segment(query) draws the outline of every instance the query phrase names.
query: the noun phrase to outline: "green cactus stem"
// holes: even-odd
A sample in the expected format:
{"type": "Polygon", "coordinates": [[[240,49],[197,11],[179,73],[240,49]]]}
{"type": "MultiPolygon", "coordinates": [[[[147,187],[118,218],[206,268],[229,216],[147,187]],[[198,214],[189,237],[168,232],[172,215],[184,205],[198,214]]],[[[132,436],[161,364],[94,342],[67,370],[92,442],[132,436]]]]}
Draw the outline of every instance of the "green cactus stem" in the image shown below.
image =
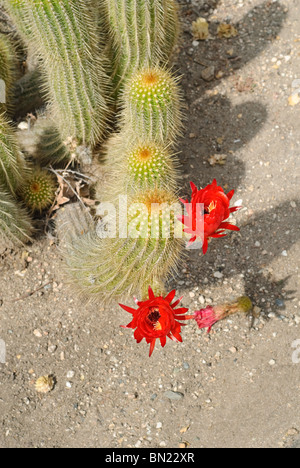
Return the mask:
{"type": "Polygon", "coordinates": [[[71,137],[76,138],[82,144],[93,146],[101,140],[107,129],[108,108],[105,97],[108,93],[108,80],[103,68],[103,61],[99,53],[97,27],[94,17],[94,9],[88,0],[8,0],[8,7],[13,19],[17,19],[17,24],[21,17],[25,25],[30,25],[30,34],[24,30],[28,44],[35,47],[41,61],[42,69],[45,79],[45,86],[54,117],[63,139],[71,137]]]}
{"type": "Polygon", "coordinates": [[[154,68],[146,68],[137,72],[127,84],[124,95],[124,105],[123,118],[124,126],[131,128],[133,134],[138,135],[140,139],[157,141],[164,144],[173,143],[180,133],[182,125],[182,118],[180,106],[180,93],[178,85],[178,79],[174,78],[171,73],[164,69],[156,67],[154,68]]]}
{"type": "Polygon", "coordinates": [[[11,244],[20,245],[30,242],[33,231],[32,222],[26,210],[19,206],[14,198],[0,185],[0,239],[6,243],[4,244],[11,244]]]}
{"type": "Polygon", "coordinates": [[[105,148],[104,155],[106,162],[105,168],[109,175],[104,194],[103,193],[103,184],[98,184],[97,189],[98,198],[103,201],[103,195],[106,200],[112,200],[120,194],[125,194],[132,195],[138,191],[158,188],[175,190],[176,184],[178,177],[178,168],[179,164],[178,159],[172,152],[170,147],[166,147],[161,144],[149,141],[128,141],[128,136],[124,130],[120,134],[116,134],[110,139],[105,148]]]}
{"type": "Polygon", "coordinates": [[[16,194],[18,187],[22,184],[26,167],[24,158],[19,148],[14,130],[10,125],[4,114],[0,114],[0,184],[7,189],[7,191],[14,195],[16,194]]]}
{"type": "Polygon", "coordinates": [[[100,12],[102,16],[106,21],[106,29],[108,40],[108,55],[113,68],[112,75],[117,90],[121,89],[128,78],[141,67],[154,66],[167,63],[177,42],[179,29],[178,8],[175,0],[102,0],[100,7],[100,12]]]}
{"type": "Polygon", "coordinates": [[[170,192],[162,190],[154,190],[139,194],[132,199],[128,211],[127,238],[100,238],[99,233],[90,233],[79,238],[70,246],[66,258],[66,272],[70,282],[78,292],[92,300],[108,302],[113,299],[135,294],[142,298],[149,285],[156,284],[163,291],[163,284],[169,275],[176,267],[183,248],[183,241],[175,235],[174,221],[176,216],[172,210],[165,208],[176,206],[176,197],[170,192]],[[147,210],[154,204],[152,212],[147,210]],[[159,205],[163,208],[160,212],[159,205]]]}
{"type": "Polygon", "coordinates": [[[16,56],[16,51],[12,43],[8,37],[0,33],[0,80],[2,80],[2,83],[0,83],[0,112],[6,111],[10,113],[12,112],[14,101],[13,88],[15,83],[19,77],[16,56]]]}

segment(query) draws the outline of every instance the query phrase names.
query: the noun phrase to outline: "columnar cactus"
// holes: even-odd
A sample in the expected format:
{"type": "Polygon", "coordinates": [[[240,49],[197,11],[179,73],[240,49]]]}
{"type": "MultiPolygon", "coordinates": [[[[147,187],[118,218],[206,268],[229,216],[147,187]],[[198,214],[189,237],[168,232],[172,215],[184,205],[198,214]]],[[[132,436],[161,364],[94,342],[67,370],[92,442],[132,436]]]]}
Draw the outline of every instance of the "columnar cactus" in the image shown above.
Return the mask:
{"type": "Polygon", "coordinates": [[[15,134],[6,117],[0,114],[0,184],[8,190],[12,195],[16,195],[18,188],[22,184],[26,167],[24,159],[17,142],[15,134]]]}
{"type": "MultiPolygon", "coordinates": [[[[136,193],[137,191],[158,188],[170,189],[175,189],[178,176],[178,168],[179,164],[178,159],[171,150],[170,146],[166,146],[151,140],[138,140],[129,141],[128,136],[124,130],[118,135],[114,135],[108,143],[105,152],[106,162],[106,166],[110,176],[106,195],[105,199],[109,199],[113,194],[117,195],[121,193],[132,194],[136,193]]],[[[101,200],[101,191],[98,196],[101,200]]],[[[103,188],[99,187],[100,191],[103,188]]]]}
{"type": "Polygon", "coordinates": [[[12,92],[15,81],[18,79],[18,74],[16,58],[16,52],[9,38],[0,33],[0,78],[4,83],[4,85],[0,83],[0,97],[3,98],[4,103],[0,98],[0,108],[0,112],[6,111],[10,111],[12,109],[13,99],[12,92]]]}
{"type": "Polygon", "coordinates": [[[108,93],[108,80],[103,69],[103,64],[99,53],[98,44],[97,26],[94,17],[94,10],[89,0],[16,0],[6,0],[6,5],[17,24],[20,23],[20,17],[25,25],[23,32],[29,45],[34,45],[40,58],[48,95],[48,99],[51,104],[52,111],[63,139],[70,137],[77,138],[80,143],[93,146],[100,141],[106,131],[107,125],[108,108],[105,97],[108,93]]]}
{"type": "Polygon", "coordinates": [[[9,244],[14,244],[21,245],[30,241],[33,230],[31,220],[26,210],[19,206],[14,198],[7,192],[5,188],[0,185],[0,238],[9,244]]]}
{"type": "Polygon", "coordinates": [[[173,50],[177,40],[179,28],[177,10],[177,6],[174,0],[103,0],[100,2],[100,13],[106,21],[106,25],[108,41],[108,54],[112,67],[112,75],[117,90],[121,88],[128,78],[141,67],[154,66],[161,64],[166,64],[173,50]]]}
{"type": "Polygon", "coordinates": [[[182,249],[182,240],[175,229],[177,201],[171,192],[160,190],[144,191],[132,198],[128,212],[127,238],[100,238],[99,233],[90,233],[80,237],[73,243],[67,256],[67,272],[77,290],[91,299],[105,301],[109,301],[113,298],[120,298],[133,293],[143,296],[151,283],[163,290],[163,284],[166,278],[175,268],[182,249]]]}
{"type": "Polygon", "coordinates": [[[158,67],[150,68],[147,67],[139,71],[126,83],[124,97],[124,104],[123,117],[124,125],[131,130],[132,135],[137,135],[142,139],[149,139],[165,144],[174,142],[180,131],[182,125],[180,105],[180,93],[177,79],[164,69],[158,67]]]}

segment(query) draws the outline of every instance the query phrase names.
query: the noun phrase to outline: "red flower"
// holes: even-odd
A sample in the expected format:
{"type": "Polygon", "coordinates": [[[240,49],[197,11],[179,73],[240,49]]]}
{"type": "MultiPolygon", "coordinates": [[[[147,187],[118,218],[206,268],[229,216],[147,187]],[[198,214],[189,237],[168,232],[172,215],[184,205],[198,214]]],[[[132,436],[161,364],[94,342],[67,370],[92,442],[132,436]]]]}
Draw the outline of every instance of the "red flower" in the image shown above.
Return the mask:
{"type": "Polygon", "coordinates": [[[186,200],[181,200],[184,204],[188,213],[179,219],[186,227],[183,231],[192,235],[188,245],[191,245],[198,238],[202,239],[203,247],[203,253],[206,254],[208,247],[208,238],[220,238],[226,236],[225,230],[240,231],[238,227],[227,222],[230,214],[240,209],[240,207],[236,207],[230,208],[230,202],[235,192],[233,190],[226,195],[222,187],[219,187],[215,178],[213,183],[202,190],[198,190],[196,186],[191,181],[192,195],[191,203],[186,200]],[[204,205],[204,213],[199,205],[200,204],[204,205]]]}
{"type": "Polygon", "coordinates": [[[166,298],[155,296],[150,286],[149,289],[149,300],[141,302],[137,302],[138,308],[137,310],[124,305],[120,305],[124,310],[132,314],[133,318],[132,322],[122,328],[128,328],[135,329],[134,336],[139,344],[145,338],[150,347],[150,356],[152,355],[155,345],[156,339],[159,339],[163,348],[166,344],[166,338],[168,337],[172,340],[178,342],[182,342],[182,338],[180,334],[183,324],[177,320],[187,320],[195,317],[192,315],[185,315],[188,310],[187,308],[182,308],[174,309],[181,302],[182,298],[171,304],[176,294],[175,290],[169,293],[166,298]]]}

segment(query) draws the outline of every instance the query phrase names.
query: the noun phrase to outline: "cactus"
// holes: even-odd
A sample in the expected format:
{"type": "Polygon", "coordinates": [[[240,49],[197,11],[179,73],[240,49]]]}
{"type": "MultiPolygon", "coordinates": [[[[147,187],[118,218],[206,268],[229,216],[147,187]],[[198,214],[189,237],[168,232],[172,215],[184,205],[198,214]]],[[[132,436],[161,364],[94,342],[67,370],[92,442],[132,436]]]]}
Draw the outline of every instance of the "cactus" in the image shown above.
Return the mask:
{"type": "Polygon", "coordinates": [[[21,195],[26,205],[32,212],[37,211],[41,212],[45,209],[49,208],[54,201],[57,188],[57,186],[53,177],[51,174],[44,170],[34,170],[32,174],[25,180],[21,191],[21,195]]]}
{"type": "Polygon", "coordinates": [[[36,69],[26,74],[19,80],[15,84],[13,92],[15,100],[14,112],[16,118],[26,117],[28,113],[33,113],[45,105],[45,98],[42,90],[43,82],[40,70],[36,69]]]}
{"type": "Polygon", "coordinates": [[[124,95],[124,103],[123,120],[124,124],[127,128],[132,129],[131,133],[137,135],[144,140],[151,140],[166,144],[174,141],[179,134],[181,129],[180,93],[176,79],[167,71],[158,67],[153,68],[146,68],[137,72],[127,84],[124,95]]]}
{"type": "Polygon", "coordinates": [[[166,64],[174,48],[178,37],[179,25],[177,10],[177,4],[172,0],[103,0],[100,2],[100,11],[101,15],[106,21],[106,28],[108,40],[108,55],[113,68],[112,75],[117,90],[123,87],[126,80],[141,67],[154,66],[161,64],[166,64]]]}
{"type": "Polygon", "coordinates": [[[0,115],[0,184],[8,190],[11,194],[15,195],[19,187],[23,181],[24,173],[26,169],[25,161],[19,148],[15,134],[4,114],[0,115]]]}
{"type": "Polygon", "coordinates": [[[0,112],[6,111],[11,112],[13,105],[13,87],[15,82],[18,78],[18,71],[16,57],[16,51],[14,47],[9,38],[0,33],[0,78],[4,83],[4,89],[0,82],[0,112]]]}
{"type": "Polygon", "coordinates": [[[63,139],[71,137],[77,138],[80,143],[93,146],[103,137],[107,126],[108,107],[104,95],[108,95],[108,80],[103,69],[103,64],[98,49],[98,41],[94,13],[89,1],[83,0],[14,0],[6,0],[11,14],[18,25],[21,17],[23,22],[30,27],[30,33],[26,32],[26,27],[22,27],[28,43],[35,46],[42,62],[48,96],[54,117],[63,139]]]}
{"type": "Polygon", "coordinates": [[[55,167],[64,166],[72,159],[72,155],[67,145],[63,142],[60,134],[57,128],[54,125],[45,127],[39,137],[36,148],[35,156],[37,161],[40,165],[44,167],[50,165],[55,167]]]}
{"type": "Polygon", "coordinates": [[[80,237],[70,246],[66,259],[66,271],[69,277],[69,281],[84,295],[96,300],[109,301],[113,298],[122,298],[126,295],[136,294],[143,298],[150,284],[156,285],[156,290],[163,290],[163,284],[170,272],[176,268],[177,261],[182,249],[182,240],[175,236],[174,224],[175,214],[167,209],[161,211],[156,205],[150,216],[148,210],[153,204],[163,204],[173,207],[177,201],[173,193],[162,190],[149,190],[136,195],[131,201],[128,211],[128,236],[124,238],[99,238],[95,232],[80,237]],[[171,221],[169,230],[169,219],[171,221]]]}
{"type": "Polygon", "coordinates": [[[21,245],[31,241],[31,237],[33,230],[31,220],[26,210],[19,206],[17,204],[15,200],[11,195],[7,193],[6,189],[0,185],[0,239],[9,244],[14,244],[21,245]]]}
{"type": "Polygon", "coordinates": [[[173,155],[169,147],[150,141],[129,141],[127,136],[123,130],[120,134],[114,135],[108,143],[104,153],[106,160],[106,168],[110,176],[109,181],[105,189],[105,194],[100,194],[103,188],[102,184],[96,189],[100,200],[111,200],[116,196],[120,194],[126,194],[131,195],[138,191],[158,188],[171,189],[175,189],[176,182],[178,177],[178,169],[179,163],[177,157],[173,155]]]}

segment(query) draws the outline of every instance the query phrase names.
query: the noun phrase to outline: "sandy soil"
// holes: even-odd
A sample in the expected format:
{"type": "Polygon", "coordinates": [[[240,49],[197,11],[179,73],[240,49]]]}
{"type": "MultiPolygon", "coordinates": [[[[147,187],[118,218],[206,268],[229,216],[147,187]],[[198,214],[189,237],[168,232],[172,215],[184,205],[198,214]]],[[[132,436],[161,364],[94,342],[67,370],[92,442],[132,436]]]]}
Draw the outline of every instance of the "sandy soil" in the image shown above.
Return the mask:
{"type": "Polygon", "coordinates": [[[236,217],[242,232],[212,243],[205,258],[197,251],[192,251],[170,286],[177,288],[179,295],[185,295],[184,304],[195,310],[206,304],[229,300],[246,293],[255,302],[255,317],[236,316],[217,325],[209,336],[192,323],[183,330],[183,344],[168,343],[165,349],[156,349],[150,360],[146,343],[137,345],[130,330],[120,330],[120,325],[129,323],[127,313],[116,307],[105,311],[102,306],[86,306],[66,288],[61,272],[62,261],[57,245],[50,238],[41,238],[28,248],[17,251],[3,250],[1,254],[0,275],[0,338],[6,343],[6,364],[0,364],[0,447],[180,447],[246,447],[255,448],[300,447],[300,364],[296,341],[300,340],[299,243],[300,206],[299,189],[299,137],[300,105],[292,107],[288,102],[300,77],[300,5],[298,0],[266,1],[256,0],[182,1],[183,38],[176,66],[182,74],[187,119],[180,147],[183,167],[182,196],[188,195],[190,179],[203,187],[216,176],[219,183],[237,191],[235,201],[241,200],[244,208],[236,217]],[[209,18],[212,39],[202,42],[193,42],[191,23],[200,16],[209,18]],[[35,392],[34,381],[44,374],[54,374],[56,381],[54,391],[42,397],[35,392]],[[236,25],[240,35],[231,39],[216,39],[217,23],[225,20],[236,25]],[[212,167],[208,159],[219,154],[228,156],[225,165],[212,167]],[[210,71],[211,81],[202,80],[210,71]]]}

